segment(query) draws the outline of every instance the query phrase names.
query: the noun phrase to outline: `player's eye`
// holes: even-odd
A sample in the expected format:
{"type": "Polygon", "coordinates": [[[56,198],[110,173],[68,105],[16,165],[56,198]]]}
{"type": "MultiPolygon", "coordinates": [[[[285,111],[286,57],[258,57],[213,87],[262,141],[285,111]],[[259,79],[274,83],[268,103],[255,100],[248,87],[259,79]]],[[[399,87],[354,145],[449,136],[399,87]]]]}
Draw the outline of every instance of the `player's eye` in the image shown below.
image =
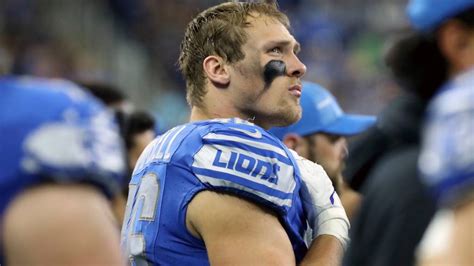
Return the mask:
{"type": "Polygon", "coordinates": [[[281,54],[282,53],[282,49],[279,47],[275,47],[271,49],[270,48],[269,52],[277,54],[281,54]]]}
{"type": "Polygon", "coordinates": [[[327,134],[326,135],[327,137],[330,142],[333,143],[337,142],[338,140],[342,138],[343,137],[339,135],[327,134]]]}

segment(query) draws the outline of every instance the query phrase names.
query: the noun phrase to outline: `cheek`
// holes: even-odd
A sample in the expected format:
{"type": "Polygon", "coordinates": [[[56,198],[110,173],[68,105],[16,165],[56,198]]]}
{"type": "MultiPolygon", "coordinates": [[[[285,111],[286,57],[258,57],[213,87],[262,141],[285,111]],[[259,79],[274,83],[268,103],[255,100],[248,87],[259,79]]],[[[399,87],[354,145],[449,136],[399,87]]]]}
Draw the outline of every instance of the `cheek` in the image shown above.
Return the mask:
{"type": "Polygon", "coordinates": [[[308,157],[310,157],[310,149],[311,147],[305,143],[301,143],[296,146],[295,151],[301,156],[308,159],[312,160],[313,159],[308,157]]]}
{"type": "Polygon", "coordinates": [[[251,57],[250,55],[248,56],[242,60],[236,63],[233,67],[235,70],[235,74],[237,74],[236,81],[244,82],[253,81],[259,79],[260,79],[263,84],[263,77],[262,79],[263,68],[261,65],[260,59],[259,58],[251,57]]]}
{"type": "Polygon", "coordinates": [[[337,149],[332,145],[326,142],[322,143],[318,143],[321,145],[317,145],[316,150],[316,154],[318,158],[328,164],[336,164],[338,161],[339,155],[338,157],[337,149]]]}
{"type": "Polygon", "coordinates": [[[286,75],[286,66],[284,62],[280,60],[270,60],[265,66],[263,72],[263,76],[265,84],[265,87],[268,88],[275,78],[286,75]]]}

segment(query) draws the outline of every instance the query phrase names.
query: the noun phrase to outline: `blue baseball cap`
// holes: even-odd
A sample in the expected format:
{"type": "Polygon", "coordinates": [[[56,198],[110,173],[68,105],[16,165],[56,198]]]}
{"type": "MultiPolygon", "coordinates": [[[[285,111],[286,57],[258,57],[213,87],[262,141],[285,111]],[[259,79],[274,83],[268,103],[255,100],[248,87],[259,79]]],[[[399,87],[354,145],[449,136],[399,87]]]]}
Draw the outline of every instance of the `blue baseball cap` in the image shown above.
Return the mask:
{"type": "Polygon", "coordinates": [[[300,101],[302,109],[302,118],[296,123],[287,127],[275,127],[269,131],[281,140],[289,133],[295,133],[301,136],[304,136],[316,133],[326,133],[338,135],[347,136],[358,134],[362,132],[375,123],[376,119],[374,116],[348,114],[344,113],[334,97],[330,92],[317,84],[304,81],[302,93],[300,101]]]}
{"type": "Polygon", "coordinates": [[[431,31],[442,22],[447,19],[454,16],[471,7],[474,7],[474,0],[410,0],[407,7],[407,13],[410,20],[412,24],[417,30],[424,31],[431,31]]]}

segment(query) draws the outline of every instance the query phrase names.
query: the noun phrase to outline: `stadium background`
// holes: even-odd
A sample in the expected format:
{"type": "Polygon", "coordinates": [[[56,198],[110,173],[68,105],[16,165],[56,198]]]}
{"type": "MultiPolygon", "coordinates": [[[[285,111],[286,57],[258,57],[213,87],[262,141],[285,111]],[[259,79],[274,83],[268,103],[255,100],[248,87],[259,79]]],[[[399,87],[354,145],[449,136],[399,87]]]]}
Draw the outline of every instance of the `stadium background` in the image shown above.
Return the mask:
{"type": "MultiPolygon", "coordinates": [[[[0,73],[9,72],[49,77],[59,77],[84,81],[98,81],[113,84],[125,92],[137,109],[147,110],[157,118],[160,133],[187,120],[188,110],[185,100],[185,88],[176,63],[185,26],[193,15],[209,6],[226,1],[208,0],[0,0],[0,73]]],[[[366,114],[378,114],[385,104],[397,94],[399,90],[388,75],[382,61],[382,55],[388,38],[408,24],[403,10],[406,0],[278,0],[280,7],[290,18],[295,35],[302,45],[301,60],[309,67],[305,79],[321,83],[334,93],[345,111],[366,114]]]]}

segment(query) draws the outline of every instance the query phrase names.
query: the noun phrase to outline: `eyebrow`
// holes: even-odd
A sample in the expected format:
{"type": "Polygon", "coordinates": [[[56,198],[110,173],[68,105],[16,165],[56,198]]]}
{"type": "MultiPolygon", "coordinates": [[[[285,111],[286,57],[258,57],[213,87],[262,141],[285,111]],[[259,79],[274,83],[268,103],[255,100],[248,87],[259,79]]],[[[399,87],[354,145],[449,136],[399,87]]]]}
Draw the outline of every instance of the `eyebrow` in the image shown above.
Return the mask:
{"type": "MultiPolygon", "coordinates": [[[[265,47],[282,46],[292,46],[293,42],[289,40],[281,40],[279,41],[270,41],[267,45],[266,43],[265,47]]],[[[295,41],[294,45],[293,50],[295,53],[299,53],[301,49],[301,47],[299,42],[295,41]]]]}

